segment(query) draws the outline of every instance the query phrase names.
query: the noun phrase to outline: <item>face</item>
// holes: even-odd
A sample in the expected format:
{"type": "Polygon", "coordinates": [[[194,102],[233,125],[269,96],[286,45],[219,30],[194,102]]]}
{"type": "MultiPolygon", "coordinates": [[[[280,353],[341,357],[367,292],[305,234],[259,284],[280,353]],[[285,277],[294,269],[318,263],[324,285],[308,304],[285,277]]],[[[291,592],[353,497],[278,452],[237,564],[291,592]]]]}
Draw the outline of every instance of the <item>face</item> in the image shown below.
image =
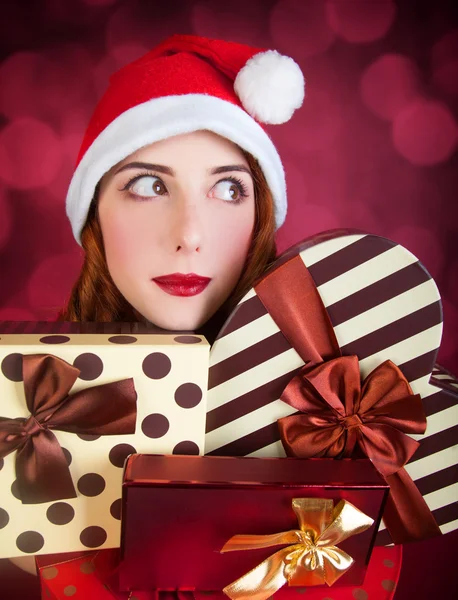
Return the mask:
{"type": "Polygon", "coordinates": [[[240,149],[231,142],[208,131],[199,131],[169,138],[138,150],[110,170],[101,181],[98,208],[108,268],[115,285],[133,308],[149,321],[162,328],[172,330],[195,330],[204,324],[218,309],[231,294],[241,274],[251,242],[255,219],[254,187],[248,164],[240,149]]]}

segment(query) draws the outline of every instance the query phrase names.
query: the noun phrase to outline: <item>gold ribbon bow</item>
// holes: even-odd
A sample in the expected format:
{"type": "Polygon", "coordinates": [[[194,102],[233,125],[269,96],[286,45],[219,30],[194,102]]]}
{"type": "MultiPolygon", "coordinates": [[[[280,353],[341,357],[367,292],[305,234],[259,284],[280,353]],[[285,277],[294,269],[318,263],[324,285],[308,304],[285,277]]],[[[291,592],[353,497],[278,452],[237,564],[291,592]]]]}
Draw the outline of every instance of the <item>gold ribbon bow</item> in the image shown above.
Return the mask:
{"type": "Polygon", "coordinates": [[[331,499],[297,498],[292,501],[293,509],[297,517],[300,529],[268,535],[234,535],[224,546],[220,552],[257,549],[283,544],[291,544],[276,552],[242,577],[224,588],[224,593],[233,600],[265,600],[286,584],[293,586],[313,586],[326,583],[330,586],[350,568],[355,560],[336,545],[351,536],[363,532],[373,524],[373,520],[347,501],[342,500],[334,507],[331,499]]]}

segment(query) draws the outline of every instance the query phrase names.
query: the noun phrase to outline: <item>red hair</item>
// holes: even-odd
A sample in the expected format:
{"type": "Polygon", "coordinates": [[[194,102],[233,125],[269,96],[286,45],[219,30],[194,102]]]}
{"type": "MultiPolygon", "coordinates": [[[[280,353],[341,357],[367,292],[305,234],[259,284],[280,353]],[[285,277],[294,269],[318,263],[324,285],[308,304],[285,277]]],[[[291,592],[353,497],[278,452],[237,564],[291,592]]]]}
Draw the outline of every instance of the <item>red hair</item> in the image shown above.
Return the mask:
{"type": "MultiPolygon", "coordinates": [[[[81,236],[82,245],[85,252],[85,258],[79,277],[74,285],[68,302],[59,315],[59,320],[71,321],[124,322],[138,321],[138,316],[116,287],[109,273],[104,248],[102,233],[98,217],[97,189],[81,236]]],[[[274,204],[272,196],[258,162],[249,154],[242,150],[247,160],[253,177],[255,196],[255,209],[256,215],[252,241],[242,274],[233,292],[222,308],[224,313],[228,313],[246,293],[276,257],[274,204]]]]}

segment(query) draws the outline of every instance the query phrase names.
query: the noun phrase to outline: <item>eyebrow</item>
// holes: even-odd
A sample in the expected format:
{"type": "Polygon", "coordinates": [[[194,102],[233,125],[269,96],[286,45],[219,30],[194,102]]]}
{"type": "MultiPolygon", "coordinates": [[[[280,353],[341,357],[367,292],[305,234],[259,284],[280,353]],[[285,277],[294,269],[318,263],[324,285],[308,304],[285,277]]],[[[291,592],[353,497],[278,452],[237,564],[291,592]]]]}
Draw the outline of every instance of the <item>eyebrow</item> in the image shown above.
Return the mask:
{"type": "MultiPolygon", "coordinates": [[[[140,162],[131,162],[119,168],[115,173],[116,174],[129,169],[144,169],[159,172],[173,177],[176,175],[173,169],[163,165],[140,162]]],[[[239,164],[232,165],[228,165],[216,167],[209,170],[209,175],[214,175],[224,173],[237,171],[238,172],[244,172],[252,176],[251,171],[243,165],[239,164]]]]}

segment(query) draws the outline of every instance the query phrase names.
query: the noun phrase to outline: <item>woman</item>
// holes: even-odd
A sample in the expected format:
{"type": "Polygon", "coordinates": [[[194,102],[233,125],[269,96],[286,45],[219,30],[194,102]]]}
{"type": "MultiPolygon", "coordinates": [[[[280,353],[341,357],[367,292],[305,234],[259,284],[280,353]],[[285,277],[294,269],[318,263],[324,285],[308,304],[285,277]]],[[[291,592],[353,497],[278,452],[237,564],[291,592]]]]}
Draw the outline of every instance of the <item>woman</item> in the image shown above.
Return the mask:
{"type": "MultiPolygon", "coordinates": [[[[226,315],[275,257],[274,231],[283,223],[286,213],[286,187],[282,164],[275,147],[260,123],[284,123],[304,99],[304,80],[299,66],[290,58],[244,45],[177,34],[112,76],[109,87],[96,108],[85,135],[67,197],[67,212],[75,238],[85,251],[83,267],[60,319],[72,321],[146,321],[167,330],[200,330],[213,339],[226,315]]],[[[26,571],[35,572],[34,560],[28,557],[11,560],[26,571]]]]}

